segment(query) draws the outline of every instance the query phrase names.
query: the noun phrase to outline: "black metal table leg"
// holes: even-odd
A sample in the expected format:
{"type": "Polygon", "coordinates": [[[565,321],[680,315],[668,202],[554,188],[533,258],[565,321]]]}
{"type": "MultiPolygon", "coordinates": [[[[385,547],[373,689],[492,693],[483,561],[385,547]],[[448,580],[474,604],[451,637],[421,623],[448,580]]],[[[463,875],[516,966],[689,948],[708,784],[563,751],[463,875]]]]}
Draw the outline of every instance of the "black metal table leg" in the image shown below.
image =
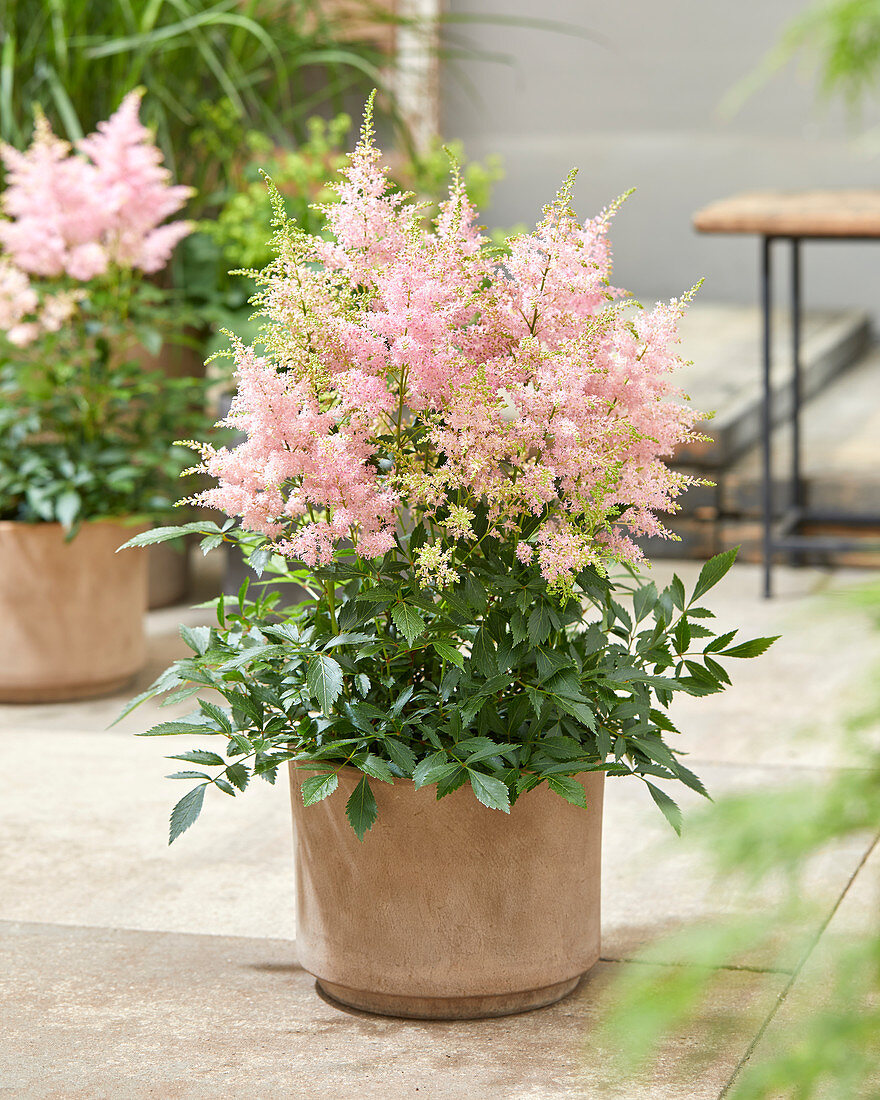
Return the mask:
{"type": "Polygon", "coordinates": [[[772,592],[772,525],[773,521],[772,478],[772,443],[771,436],[772,426],[771,349],[772,331],[772,273],[771,256],[772,238],[764,235],[762,242],[761,282],[763,323],[763,396],[761,425],[762,447],[762,504],[763,596],[770,599],[772,592]]]}
{"type": "Polygon", "coordinates": [[[793,509],[799,509],[804,503],[801,470],[801,450],[800,413],[802,400],[801,385],[801,325],[802,321],[801,290],[800,239],[795,237],[791,239],[791,317],[792,339],[792,405],[791,416],[792,434],[790,504],[793,509]]]}

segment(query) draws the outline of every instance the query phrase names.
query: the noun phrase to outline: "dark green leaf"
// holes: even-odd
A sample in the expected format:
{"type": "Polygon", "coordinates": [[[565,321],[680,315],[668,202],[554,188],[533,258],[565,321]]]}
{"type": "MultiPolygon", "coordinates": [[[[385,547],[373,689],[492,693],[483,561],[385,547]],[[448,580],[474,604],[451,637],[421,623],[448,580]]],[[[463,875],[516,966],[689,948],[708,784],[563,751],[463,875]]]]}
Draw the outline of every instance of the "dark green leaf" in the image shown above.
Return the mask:
{"type": "Polygon", "coordinates": [[[226,778],[237,788],[242,791],[246,789],[250,776],[249,770],[243,763],[237,763],[227,767],[225,771],[226,778]]]}
{"type": "Polygon", "coordinates": [[[679,807],[670,796],[650,782],[645,780],[647,786],[653,799],[677,834],[681,836],[682,822],[682,814],[679,807]]]}
{"type": "Polygon", "coordinates": [[[734,564],[739,548],[739,546],[709,559],[702,568],[690,602],[694,603],[719,582],[734,564]]]}
{"type": "Polygon", "coordinates": [[[474,793],[480,802],[490,808],[510,813],[510,806],[509,791],[505,783],[493,777],[468,769],[468,777],[474,793]]]}
{"type": "Polygon", "coordinates": [[[551,627],[550,617],[545,604],[541,601],[531,611],[528,621],[528,632],[529,640],[533,646],[541,645],[547,640],[551,627]]]}
{"type": "Polygon", "coordinates": [[[780,636],[757,638],[744,642],[723,651],[720,655],[725,657],[742,658],[752,658],[760,655],[767,651],[770,647],[780,636]]]}
{"type": "Polygon", "coordinates": [[[171,812],[170,822],[169,845],[196,821],[202,809],[206,784],[201,784],[180,799],[171,812]]]}
{"type": "Polygon", "coordinates": [[[391,616],[396,626],[405,636],[410,646],[424,633],[426,626],[424,616],[414,605],[406,603],[396,603],[391,608],[391,616]]]}
{"type": "Polygon", "coordinates": [[[377,804],[365,774],[349,798],[346,805],[346,815],[359,840],[363,841],[366,832],[372,827],[377,815],[377,804]]]}
{"type": "Polygon", "coordinates": [[[225,762],[222,757],[217,754],[207,750],[195,749],[179,754],[169,756],[168,759],[180,760],[191,763],[207,765],[223,765],[225,762]]]}
{"type": "Polygon", "coordinates": [[[324,654],[316,654],[310,658],[307,673],[307,685],[312,696],[319,704],[324,714],[329,715],[336,700],[342,692],[343,682],[343,674],[340,665],[332,658],[324,654]]]}
{"type": "Polygon", "coordinates": [[[303,780],[301,790],[303,804],[307,807],[327,797],[338,788],[338,778],[336,773],[323,773],[318,775],[310,776],[303,780]]]}
{"type": "Polygon", "coordinates": [[[464,668],[464,658],[460,651],[451,644],[449,640],[436,640],[431,643],[434,649],[442,659],[453,664],[462,669],[464,668]]]}
{"type": "Polygon", "coordinates": [[[559,775],[548,778],[547,782],[549,787],[568,802],[586,809],[586,795],[584,787],[579,781],[572,777],[559,775]]]}

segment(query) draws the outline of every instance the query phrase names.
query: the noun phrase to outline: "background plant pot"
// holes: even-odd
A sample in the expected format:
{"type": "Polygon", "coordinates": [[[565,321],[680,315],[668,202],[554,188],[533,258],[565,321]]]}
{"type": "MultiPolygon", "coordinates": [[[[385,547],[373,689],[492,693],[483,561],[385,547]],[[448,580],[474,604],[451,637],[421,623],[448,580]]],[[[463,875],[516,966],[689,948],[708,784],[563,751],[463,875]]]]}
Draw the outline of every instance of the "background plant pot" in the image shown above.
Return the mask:
{"type": "Polygon", "coordinates": [[[173,543],[159,543],[145,548],[148,565],[148,607],[152,610],[180,603],[189,596],[191,577],[190,552],[190,542],[187,540],[173,543]]]}
{"type": "Polygon", "coordinates": [[[87,697],[107,693],[125,684],[142,666],[145,654],[143,619],[147,595],[147,556],[140,551],[114,553],[138,529],[111,522],[85,523],[71,543],[65,542],[62,525],[49,523],[32,524],[0,521],[0,702],[46,702],[87,697]]]}
{"type": "Polygon", "coordinates": [[[307,808],[302,805],[301,783],[311,773],[290,766],[297,883],[297,944],[300,961],[328,995],[352,1007],[388,1015],[422,1018],[457,1019],[504,1015],[552,1003],[571,991],[599,957],[601,832],[604,773],[586,773],[579,777],[587,791],[587,811],[573,806],[543,786],[521,797],[508,815],[481,806],[467,786],[438,801],[432,789],[416,790],[412,781],[373,782],[379,818],[361,844],[345,818],[344,806],[362,773],[345,767],[339,774],[339,789],[327,799],[307,808]]]}

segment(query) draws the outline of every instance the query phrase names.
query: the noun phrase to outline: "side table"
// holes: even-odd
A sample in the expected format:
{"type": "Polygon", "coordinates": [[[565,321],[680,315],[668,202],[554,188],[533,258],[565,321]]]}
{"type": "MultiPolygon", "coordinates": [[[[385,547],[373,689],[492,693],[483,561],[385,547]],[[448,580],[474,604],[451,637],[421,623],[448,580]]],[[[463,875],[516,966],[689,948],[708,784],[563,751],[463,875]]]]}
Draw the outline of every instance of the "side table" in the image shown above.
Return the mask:
{"type": "Polygon", "coordinates": [[[807,549],[831,551],[871,547],[875,542],[856,537],[804,534],[801,528],[807,523],[832,524],[856,528],[878,525],[880,517],[810,509],[805,499],[801,468],[802,442],[800,426],[801,390],[801,243],[806,240],[880,240],[880,190],[830,190],[792,193],[778,192],[749,192],[713,203],[694,214],[693,224],[700,233],[754,235],[761,238],[760,284],[763,322],[762,340],[763,394],[761,425],[762,467],[762,529],[763,595],[771,597],[773,556],[778,551],[802,552],[807,549]],[[792,354],[791,452],[790,456],[788,506],[776,523],[773,496],[772,467],[772,437],[773,420],[771,378],[772,245],[778,241],[790,243],[792,354]]]}

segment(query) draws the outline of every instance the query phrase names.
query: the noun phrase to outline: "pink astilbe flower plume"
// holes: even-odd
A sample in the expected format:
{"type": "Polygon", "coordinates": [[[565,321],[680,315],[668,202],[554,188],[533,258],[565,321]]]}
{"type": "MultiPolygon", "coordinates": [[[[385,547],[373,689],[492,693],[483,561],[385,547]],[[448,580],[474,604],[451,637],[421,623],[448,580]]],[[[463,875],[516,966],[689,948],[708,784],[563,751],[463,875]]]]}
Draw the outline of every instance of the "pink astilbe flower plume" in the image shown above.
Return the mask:
{"type": "Polygon", "coordinates": [[[53,278],[65,275],[81,283],[104,275],[111,266],[154,272],[165,266],[176,244],[193,229],[186,220],[162,224],[167,217],[181,209],[192,190],[170,184],[170,173],[162,164],[162,155],[138,117],[142,92],[131,92],[109,120],[98,124],[98,131],[78,143],[77,152],[53,133],[45,117],[38,114],[33,143],[25,153],[6,145],[0,146],[0,155],[8,173],[0,208],[8,220],[0,222],[0,246],[13,264],[30,275],[53,278]]]}
{"type": "Polygon", "coordinates": [[[642,558],[634,536],[667,534],[656,514],[673,511],[689,479],[668,469],[664,462],[680,444],[694,438],[695,415],[675,387],[677,326],[691,295],[644,314],[612,283],[608,229],[619,202],[594,219],[581,224],[571,208],[572,174],[533,232],[513,240],[503,261],[494,259],[457,172],[433,226],[412,199],[392,192],[373,141],[370,104],[359,144],[343,174],[338,201],[324,211],[333,240],[310,237],[285,223],[281,202],[275,202],[277,259],[260,275],[264,355],[233,341],[239,386],[229,421],[247,437],[234,450],[202,448],[202,468],[218,482],[196,499],[240,518],[243,527],[264,534],[281,553],[312,566],[328,564],[340,542],[350,542],[361,557],[380,557],[418,526],[426,532],[414,560],[422,584],[455,584],[477,542],[475,519],[522,563],[536,562],[548,584],[564,593],[583,567],[642,558]]]}

